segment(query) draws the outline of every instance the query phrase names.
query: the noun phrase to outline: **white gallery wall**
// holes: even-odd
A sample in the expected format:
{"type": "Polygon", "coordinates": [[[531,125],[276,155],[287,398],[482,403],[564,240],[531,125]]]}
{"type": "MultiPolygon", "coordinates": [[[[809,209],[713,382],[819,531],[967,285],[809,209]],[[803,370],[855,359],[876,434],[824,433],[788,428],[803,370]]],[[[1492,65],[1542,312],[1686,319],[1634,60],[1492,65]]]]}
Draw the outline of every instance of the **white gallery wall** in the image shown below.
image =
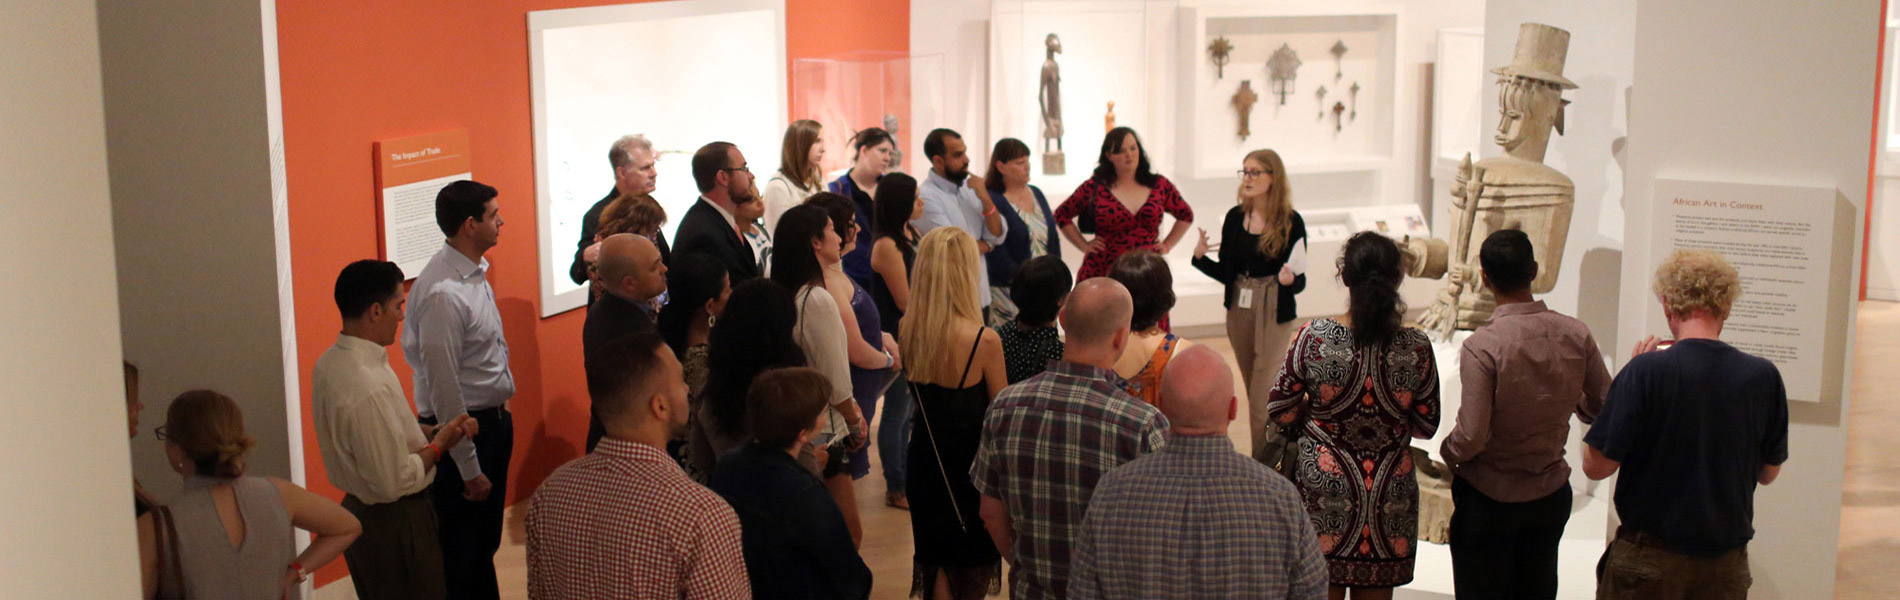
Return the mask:
{"type": "Polygon", "coordinates": [[[211,388],[232,397],[243,408],[247,433],[257,441],[246,460],[251,473],[302,480],[301,424],[297,398],[282,165],[281,120],[277,114],[274,0],[217,0],[189,3],[100,2],[99,19],[113,217],[124,353],[142,371],[143,431],[133,442],[134,466],[140,481],[163,500],[180,488],[181,478],[168,467],[151,430],[162,423],[170,399],[191,388],[211,388]]]}
{"type": "Polygon", "coordinates": [[[9,183],[0,226],[0,269],[11,286],[0,297],[0,338],[8,341],[0,363],[0,403],[7,415],[0,422],[0,447],[12,484],[0,489],[0,581],[8,598],[131,598],[139,594],[138,566],[127,449],[117,299],[96,19],[93,2],[0,1],[0,68],[0,147],[0,178],[9,183]]]}
{"type": "MultiPolygon", "coordinates": [[[[1874,124],[1880,2],[1791,3],[1779,0],[1643,0],[1635,6],[1636,58],[1630,106],[1624,252],[1620,298],[1620,340],[1667,332],[1643,330],[1640,316],[1654,303],[1647,284],[1662,250],[1650,246],[1649,210],[1655,180],[1669,178],[1745,183],[1835,187],[1840,193],[1836,206],[1814,206],[1816,211],[1864,211],[1869,177],[1870,132],[1874,124]]],[[[1790,458],[1777,482],[1756,492],[1756,536],[1749,552],[1754,581],[1751,598],[1831,598],[1835,579],[1848,397],[1791,403],[1790,458]]],[[[1856,312],[1851,288],[1828,307],[1830,322],[1851,324],[1856,312]]],[[[1841,361],[1838,372],[1827,373],[1847,389],[1851,361],[1841,361]]],[[[1859,249],[1861,219],[1853,217],[1854,228],[1844,241],[1859,249]]],[[[1836,350],[1852,356],[1852,327],[1846,327],[1844,347],[1836,350]]],[[[1848,286],[1857,281],[1858,268],[1851,268],[1848,286]]],[[[1809,301],[1822,302],[1821,289],[1809,301]]]]}
{"type": "MultiPolygon", "coordinates": [[[[1431,182],[1431,87],[1438,29],[1473,28],[1486,24],[1484,0],[1421,0],[1339,3],[1274,0],[1275,8],[1320,13],[1396,10],[1402,14],[1398,24],[1394,89],[1404,92],[1394,103],[1391,158],[1385,168],[1369,177],[1364,172],[1292,173],[1296,208],[1306,211],[1390,204],[1416,204],[1429,215],[1432,196],[1441,193],[1431,182]]],[[[944,55],[947,85],[943,125],[962,131],[976,160],[987,160],[992,140],[987,133],[1001,116],[991,112],[990,42],[993,0],[942,2],[912,0],[911,53],[944,55]]],[[[1173,93],[1162,93],[1155,111],[1166,122],[1143,125],[1152,116],[1130,113],[1126,102],[1117,102],[1118,123],[1138,127],[1159,172],[1171,178],[1195,210],[1196,224],[1217,238],[1222,215],[1232,206],[1237,180],[1232,175],[1197,179],[1180,157],[1173,93]]],[[[1165,90],[1175,89],[1189,58],[1198,67],[1208,64],[1204,50],[1188,58],[1177,54],[1180,10],[1259,6],[1260,2],[1213,0],[1149,0],[1144,3],[1151,40],[1145,85],[1165,90]]],[[[1220,287],[1187,266],[1194,240],[1191,233],[1171,256],[1181,299],[1174,321],[1193,331],[1218,332],[1220,287]]],[[[1072,103],[1076,47],[1069,47],[1057,61],[1064,66],[1065,123],[1074,131],[1091,130],[1101,122],[1103,107],[1072,103]]],[[[1085,173],[1092,168],[1100,141],[1066,147],[1069,173],[1085,173]]],[[[1086,0],[1039,0],[1035,10],[1102,10],[1105,3],[1086,0]]],[[[1301,303],[1302,314],[1322,314],[1343,311],[1343,302],[1316,301],[1301,303]]],[[[1301,72],[1314,78],[1333,67],[1331,56],[1310,56],[1301,72]]],[[[1256,91],[1262,98],[1253,115],[1259,132],[1260,120],[1274,118],[1264,79],[1256,91]]],[[[1047,181],[1031,181],[1046,192],[1052,207],[1066,198],[1071,186],[1054,187],[1047,181]]],[[[1256,135],[1248,141],[1278,151],[1295,163],[1301,150],[1275,145],[1272,140],[1256,135]]],[[[1065,257],[1073,268],[1080,265],[1080,252],[1065,247],[1065,257]]],[[[1260,69],[1260,65],[1229,64],[1229,80],[1241,69],[1260,69]]],[[[1023,11],[1025,2],[1010,0],[1005,11],[1023,11]]],[[[1034,81],[1016,87],[1033,99],[1034,81]]],[[[927,131],[934,124],[918,123],[913,131],[927,131]]],[[[1118,77],[1144,77],[1133,70],[1118,77]]],[[[1329,281],[1313,281],[1310,286],[1334,285],[1329,281]]],[[[1296,99],[1289,97],[1289,120],[1296,99]]]]}

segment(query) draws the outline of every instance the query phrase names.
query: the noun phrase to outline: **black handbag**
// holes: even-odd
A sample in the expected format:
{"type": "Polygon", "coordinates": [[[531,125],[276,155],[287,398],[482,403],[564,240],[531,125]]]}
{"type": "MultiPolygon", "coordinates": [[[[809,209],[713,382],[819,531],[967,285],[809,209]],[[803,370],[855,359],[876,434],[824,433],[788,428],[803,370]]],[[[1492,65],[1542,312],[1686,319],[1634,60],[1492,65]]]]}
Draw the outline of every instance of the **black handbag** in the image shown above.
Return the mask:
{"type": "Polygon", "coordinates": [[[1307,418],[1302,410],[1301,416],[1294,423],[1284,424],[1269,420],[1264,432],[1267,438],[1254,458],[1262,464],[1279,473],[1290,481],[1297,481],[1297,476],[1299,461],[1299,441],[1304,432],[1307,418]]]}

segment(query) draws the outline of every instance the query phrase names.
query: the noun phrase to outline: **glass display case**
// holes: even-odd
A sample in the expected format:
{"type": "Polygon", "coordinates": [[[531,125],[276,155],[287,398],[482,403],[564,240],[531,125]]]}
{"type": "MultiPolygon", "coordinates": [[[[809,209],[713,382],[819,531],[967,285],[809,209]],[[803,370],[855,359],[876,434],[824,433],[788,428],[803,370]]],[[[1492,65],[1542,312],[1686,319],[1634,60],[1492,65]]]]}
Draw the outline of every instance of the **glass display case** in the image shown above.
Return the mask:
{"type": "Polygon", "coordinates": [[[849,142],[855,132],[870,127],[894,128],[898,152],[891,170],[916,173],[929,167],[922,151],[922,134],[943,124],[942,107],[945,94],[943,56],[939,54],[916,55],[897,52],[859,52],[821,58],[796,59],[792,65],[791,119],[812,119],[823,125],[822,137],[828,150],[820,168],[831,177],[849,168],[852,158],[849,142]]]}

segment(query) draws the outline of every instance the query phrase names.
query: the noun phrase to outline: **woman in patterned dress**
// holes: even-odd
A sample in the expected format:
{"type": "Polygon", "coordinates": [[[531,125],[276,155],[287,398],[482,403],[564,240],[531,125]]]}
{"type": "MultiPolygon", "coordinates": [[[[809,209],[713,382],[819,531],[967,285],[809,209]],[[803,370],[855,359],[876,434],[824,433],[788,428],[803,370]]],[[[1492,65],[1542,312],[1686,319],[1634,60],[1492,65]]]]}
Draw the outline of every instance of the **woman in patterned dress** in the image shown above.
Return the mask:
{"type": "Polygon", "coordinates": [[[1396,291],[1401,280],[1399,248],[1388,238],[1368,231],[1349,238],[1340,258],[1341,278],[1351,298],[1347,317],[1315,320],[1300,330],[1268,399],[1268,417],[1285,426],[1306,420],[1301,432],[1296,486],[1300,489],[1329,565],[1332,600],[1344,599],[1349,588],[1353,599],[1391,599],[1393,588],[1413,580],[1418,511],[1418,491],[1409,439],[1431,437],[1439,423],[1438,379],[1432,349],[1424,332],[1402,325],[1403,304],[1396,291]]]}
{"type": "Polygon", "coordinates": [[[1010,286],[1015,274],[1026,261],[1045,255],[1060,257],[1060,244],[1054,234],[1055,219],[1042,191],[1030,183],[1029,147],[1016,138],[1004,138],[995,145],[990,158],[991,162],[985,180],[991,198],[1005,200],[994,204],[1006,223],[1007,232],[1003,244],[984,255],[991,288],[988,325],[999,330],[1013,325],[1019,309],[1010,297],[1010,286]]]}
{"type": "MultiPolygon", "coordinates": [[[[1076,277],[1077,281],[1108,275],[1115,261],[1130,250],[1151,249],[1165,256],[1187,233],[1193,218],[1192,210],[1169,179],[1152,172],[1149,159],[1134,130],[1119,126],[1106,134],[1094,174],[1057,208],[1054,217],[1063,235],[1069,242],[1085,252],[1084,261],[1076,277]],[[1080,216],[1091,216],[1096,230],[1093,238],[1086,238],[1074,221],[1080,216]],[[1175,222],[1164,240],[1158,238],[1163,213],[1174,216],[1175,222]]],[[[1165,332],[1171,329],[1165,316],[1160,325],[1165,332]]]]}

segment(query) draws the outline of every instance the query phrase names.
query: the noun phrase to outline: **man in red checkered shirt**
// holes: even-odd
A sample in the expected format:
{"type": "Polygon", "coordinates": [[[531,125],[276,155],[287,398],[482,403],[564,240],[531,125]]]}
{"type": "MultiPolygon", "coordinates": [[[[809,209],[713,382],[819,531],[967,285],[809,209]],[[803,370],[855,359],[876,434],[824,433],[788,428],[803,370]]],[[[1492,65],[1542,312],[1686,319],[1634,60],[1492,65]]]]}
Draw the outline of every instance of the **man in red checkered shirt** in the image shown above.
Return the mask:
{"type": "Polygon", "coordinates": [[[730,506],[716,494],[690,480],[664,449],[667,441],[684,435],[689,410],[681,365],[656,333],[637,333],[607,345],[586,366],[589,394],[607,432],[593,453],[562,466],[537,490],[526,516],[529,596],[536,599],[750,599],[751,593],[742,553],[739,522],[730,506]]]}

